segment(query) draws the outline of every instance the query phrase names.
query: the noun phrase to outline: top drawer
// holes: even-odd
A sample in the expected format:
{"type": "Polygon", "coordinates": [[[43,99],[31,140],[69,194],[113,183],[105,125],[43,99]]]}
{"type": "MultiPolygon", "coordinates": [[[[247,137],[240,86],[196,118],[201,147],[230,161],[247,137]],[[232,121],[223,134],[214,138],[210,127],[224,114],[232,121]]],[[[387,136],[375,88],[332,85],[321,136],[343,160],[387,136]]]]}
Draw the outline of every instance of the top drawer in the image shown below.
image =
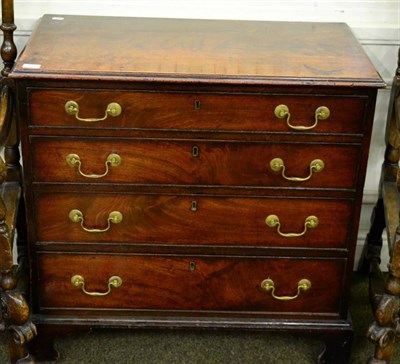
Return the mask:
{"type": "Polygon", "coordinates": [[[282,132],[291,132],[344,133],[348,134],[361,133],[366,97],[336,96],[291,95],[223,94],[119,91],[61,90],[31,90],[30,101],[30,124],[36,126],[48,126],[74,128],[102,128],[109,129],[122,128],[131,129],[188,130],[192,131],[196,130],[282,132]],[[275,111],[279,105],[285,105],[277,111],[278,117],[275,111]],[[321,106],[327,107],[321,113],[321,106]],[[329,117],[325,111],[329,108],[329,117]]]}

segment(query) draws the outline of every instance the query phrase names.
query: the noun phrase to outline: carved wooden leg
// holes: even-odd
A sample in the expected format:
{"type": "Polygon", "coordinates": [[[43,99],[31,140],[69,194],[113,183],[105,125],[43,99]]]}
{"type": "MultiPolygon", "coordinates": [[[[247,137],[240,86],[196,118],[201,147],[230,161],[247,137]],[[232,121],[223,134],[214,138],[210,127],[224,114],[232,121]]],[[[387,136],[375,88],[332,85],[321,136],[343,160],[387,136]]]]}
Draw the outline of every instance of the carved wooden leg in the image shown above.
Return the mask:
{"type": "Polygon", "coordinates": [[[10,359],[11,363],[20,364],[34,364],[35,360],[28,350],[26,344],[36,333],[36,329],[34,325],[30,322],[29,322],[22,326],[13,326],[8,329],[8,343],[10,359]]]}
{"type": "Polygon", "coordinates": [[[353,330],[349,329],[338,333],[333,333],[325,335],[325,347],[321,354],[319,355],[318,360],[318,364],[337,364],[339,363],[344,364],[349,363],[351,351],[354,335],[353,330]]]}
{"type": "Polygon", "coordinates": [[[400,243],[397,241],[392,254],[392,260],[389,266],[389,278],[386,284],[385,293],[380,300],[375,313],[375,320],[368,330],[368,336],[375,344],[375,350],[374,357],[370,359],[368,363],[374,364],[383,363],[390,363],[392,358],[396,336],[400,334],[399,314],[400,306],[400,243]]]}
{"type": "Polygon", "coordinates": [[[6,272],[2,272],[0,285],[1,283],[0,291],[2,315],[3,328],[8,332],[9,351],[11,363],[19,364],[34,363],[34,359],[30,354],[27,348],[27,344],[36,334],[36,326],[30,321],[29,308],[25,299],[21,292],[16,287],[16,282],[13,270],[6,272]]]}
{"type": "Polygon", "coordinates": [[[398,324],[396,318],[399,308],[399,298],[393,295],[386,294],[382,296],[375,314],[375,320],[368,330],[368,336],[375,344],[375,350],[374,357],[369,359],[368,363],[373,364],[383,363],[387,364],[390,363],[393,353],[396,333],[398,324]]]}

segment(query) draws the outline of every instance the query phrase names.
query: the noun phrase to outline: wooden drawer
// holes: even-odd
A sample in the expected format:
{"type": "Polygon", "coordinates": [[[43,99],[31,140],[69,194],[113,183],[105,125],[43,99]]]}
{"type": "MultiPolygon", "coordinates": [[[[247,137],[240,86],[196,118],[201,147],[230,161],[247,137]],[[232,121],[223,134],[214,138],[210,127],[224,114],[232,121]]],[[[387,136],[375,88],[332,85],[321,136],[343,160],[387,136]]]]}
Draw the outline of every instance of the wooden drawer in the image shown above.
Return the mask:
{"type": "Polygon", "coordinates": [[[236,311],[259,312],[333,313],[338,313],[342,288],[342,279],[346,263],[344,259],[308,259],[196,256],[109,255],[45,253],[38,256],[40,308],[44,309],[49,308],[69,308],[94,309],[178,310],[236,311]],[[269,278],[274,281],[276,297],[297,295],[299,280],[308,279],[312,285],[309,289],[300,292],[298,297],[291,300],[283,301],[272,297],[271,292],[261,289],[261,283],[269,278]],[[115,276],[121,279],[119,287],[111,287],[109,294],[102,296],[92,296],[82,292],[82,284],[72,285],[71,278],[78,275],[83,278],[85,290],[89,293],[107,293],[109,278],[115,276]]]}
{"type": "Polygon", "coordinates": [[[98,138],[94,139],[78,138],[55,138],[31,137],[34,180],[40,182],[122,183],[143,184],[195,185],[283,187],[355,188],[356,178],[358,174],[359,148],[355,145],[331,144],[302,144],[301,149],[296,143],[220,141],[184,140],[151,140],[98,138]],[[274,169],[270,163],[278,158],[281,160],[281,168],[274,169]],[[108,162],[114,153],[120,157],[119,163],[113,164],[108,162]]]}
{"type": "Polygon", "coordinates": [[[320,133],[362,133],[364,112],[367,97],[295,95],[219,94],[115,91],[67,90],[32,90],[30,96],[31,124],[38,126],[54,126],[72,128],[102,128],[157,129],[231,131],[249,131],[298,132],[287,125],[286,118],[280,119],[275,116],[275,108],[282,103],[289,108],[291,124],[296,127],[301,126],[311,127],[315,122],[315,112],[318,107],[325,106],[330,109],[329,119],[319,121],[317,126],[309,131],[320,133]],[[107,106],[111,103],[118,103],[122,110],[119,116],[108,116],[105,120],[97,122],[78,121],[74,115],[69,115],[65,110],[65,104],[69,101],[75,101],[79,108],[78,117],[83,119],[102,118],[106,116],[107,106]]]}
{"type": "Polygon", "coordinates": [[[273,198],[200,196],[196,195],[180,196],[146,194],[148,195],[100,193],[40,193],[36,193],[37,240],[49,242],[83,242],[122,243],[130,244],[135,243],[196,245],[259,246],[345,248],[348,243],[353,211],[352,200],[329,199],[273,198]],[[118,223],[107,223],[113,210],[122,213],[122,221],[118,223]],[[278,216],[281,226],[266,226],[266,218],[271,215],[278,216]],[[306,219],[311,216],[317,216],[318,226],[305,226],[306,219]],[[299,234],[305,232],[302,236],[291,237],[279,235],[278,229],[283,234],[299,234]],[[80,210],[82,217],[78,216],[73,210],[80,210]],[[96,231],[107,229],[105,233],[96,231]]]}

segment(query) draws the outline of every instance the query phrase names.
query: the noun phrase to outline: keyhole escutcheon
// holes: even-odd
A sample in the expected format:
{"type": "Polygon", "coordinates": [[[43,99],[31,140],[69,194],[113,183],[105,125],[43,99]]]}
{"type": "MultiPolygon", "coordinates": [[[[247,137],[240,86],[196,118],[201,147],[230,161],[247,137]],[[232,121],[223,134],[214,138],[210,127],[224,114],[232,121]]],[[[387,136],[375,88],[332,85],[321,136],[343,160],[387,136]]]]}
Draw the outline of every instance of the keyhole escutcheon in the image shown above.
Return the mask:
{"type": "Polygon", "coordinates": [[[195,158],[199,158],[200,151],[198,146],[193,146],[192,149],[192,156],[195,158]]]}
{"type": "Polygon", "coordinates": [[[193,201],[192,200],[190,209],[192,212],[196,212],[197,210],[197,201],[193,201]]]}

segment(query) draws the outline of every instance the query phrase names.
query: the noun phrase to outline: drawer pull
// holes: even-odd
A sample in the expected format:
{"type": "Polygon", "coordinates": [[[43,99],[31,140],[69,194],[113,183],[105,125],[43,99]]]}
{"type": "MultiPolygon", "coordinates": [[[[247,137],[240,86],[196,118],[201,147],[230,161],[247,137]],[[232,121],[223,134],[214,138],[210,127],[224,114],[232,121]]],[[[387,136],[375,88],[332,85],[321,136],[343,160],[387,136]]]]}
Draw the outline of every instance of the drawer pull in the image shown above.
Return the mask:
{"type": "Polygon", "coordinates": [[[318,226],[319,222],[318,218],[315,216],[308,216],[305,221],[304,224],[304,230],[300,233],[282,233],[280,229],[281,225],[278,216],[274,215],[269,215],[265,220],[265,222],[267,226],[272,228],[277,227],[277,231],[280,236],[288,238],[296,237],[300,237],[306,234],[307,230],[312,228],[316,228],[318,226]]]}
{"type": "Polygon", "coordinates": [[[106,169],[104,173],[102,174],[87,174],[81,171],[81,161],[79,155],[75,154],[69,154],[66,158],[66,160],[69,166],[73,167],[77,166],[79,174],[84,177],[94,179],[105,177],[108,174],[109,170],[109,166],[115,167],[121,164],[121,158],[118,154],[112,153],[110,154],[109,154],[105,163],[105,167],[106,169]]]}
{"type": "Polygon", "coordinates": [[[122,111],[122,108],[118,103],[114,102],[108,104],[104,116],[100,118],[83,118],[79,117],[79,105],[76,101],[70,100],[71,101],[67,101],[65,105],[65,109],[66,113],[70,115],[74,115],[76,119],[80,121],[89,123],[103,121],[105,120],[109,117],[107,116],[111,116],[115,117],[120,115],[122,111]]]}
{"type": "Polygon", "coordinates": [[[286,123],[291,129],[303,131],[304,130],[309,130],[315,128],[318,124],[319,120],[324,120],[328,119],[330,115],[330,111],[328,107],[324,106],[322,106],[318,107],[315,111],[315,121],[313,125],[309,126],[295,126],[291,124],[290,125],[290,121],[291,115],[288,106],[287,106],[283,104],[282,105],[278,105],[275,109],[274,113],[277,118],[282,119],[286,119],[286,123]]]}
{"type": "Polygon", "coordinates": [[[91,228],[86,228],[84,225],[84,218],[83,214],[80,210],[76,209],[72,209],[69,214],[69,218],[72,222],[76,223],[80,223],[81,226],[84,231],[91,233],[99,233],[106,232],[110,229],[111,225],[111,223],[118,224],[122,222],[123,216],[120,211],[114,211],[109,214],[107,221],[107,227],[103,229],[91,228]]]}
{"type": "Polygon", "coordinates": [[[272,297],[278,300],[285,301],[293,300],[299,297],[301,291],[306,291],[310,289],[311,287],[311,282],[307,279],[301,279],[298,283],[297,290],[297,294],[293,296],[276,296],[275,293],[275,285],[272,279],[268,278],[264,280],[263,280],[261,284],[262,289],[263,289],[268,292],[271,291],[271,293],[272,297]]]}
{"type": "Polygon", "coordinates": [[[324,168],[325,166],[323,161],[319,159],[317,159],[313,160],[310,164],[309,170],[310,172],[308,176],[303,178],[299,177],[290,177],[286,176],[285,171],[285,167],[286,169],[284,162],[281,158],[275,158],[270,161],[270,167],[272,171],[277,172],[282,171],[281,173],[283,178],[289,181],[303,182],[309,180],[312,176],[314,171],[315,172],[321,172],[324,168]]]}
{"type": "Polygon", "coordinates": [[[105,292],[90,292],[86,291],[85,286],[85,282],[84,278],[80,275],[75,275],[71,278],[71,282],[73,286],[77,287],[81,286],[81,291],[90,296],[104,296],[108,295],[111,291],[112,288],[117,288],[121,286],[122,284],[122,279],[118,276],[113,276],[109,278],[108,283],[108,290],[105,292]]]}

